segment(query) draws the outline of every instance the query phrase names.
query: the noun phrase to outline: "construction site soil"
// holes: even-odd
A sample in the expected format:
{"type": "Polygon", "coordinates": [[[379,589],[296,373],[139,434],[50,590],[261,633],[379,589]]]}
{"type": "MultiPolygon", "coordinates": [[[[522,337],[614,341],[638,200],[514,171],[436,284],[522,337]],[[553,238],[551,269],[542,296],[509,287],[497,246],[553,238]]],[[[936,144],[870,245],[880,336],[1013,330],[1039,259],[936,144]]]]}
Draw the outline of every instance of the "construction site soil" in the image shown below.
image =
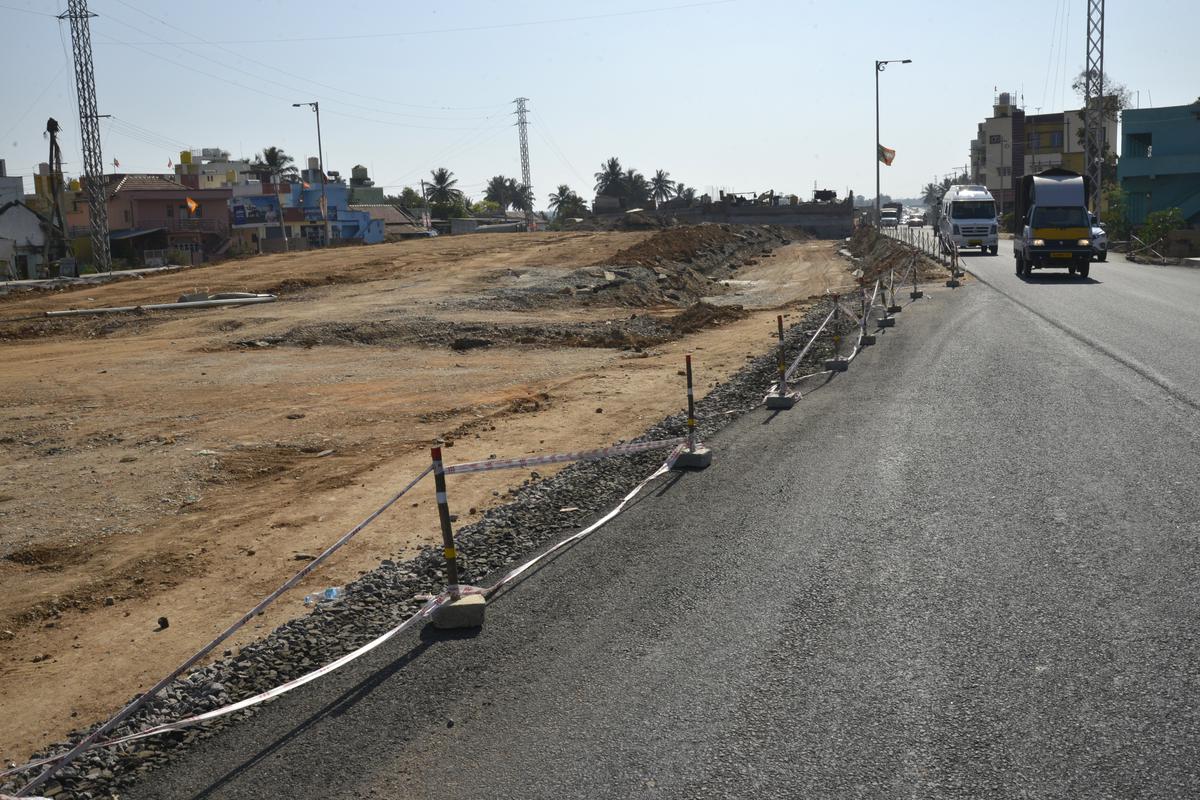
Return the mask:
{"type": "MultiPolygon", "coordinates": [[[[701,397],[773,345],[776,313],[794,320],[828,292],[847,291],[856,284],[839,242],[794,240],[795,233],[759,227],[705,225],[658,230],[476,235],[255,258],[101,285],[6,297],[0,308],[0,585],[0,757],[16,762],[74,729],[110,714],[132,694],[149,686],[428,465],[430,444],[449,448],[452,461],[574,450],[631,438],[684,406],[683,355],[693,352],[701,397]],[[171,302],[195,290],[278,293],[278,302],[263,305],[47,319],[41,311],[171,302]]],[[[350,582],[385,559],[404,562],[438,539],[436,507],[431,489],[419,491],[229,642],[227,655],[301,613],[305,592],[350,582]]],[[[476,522],[529,475],[519,471],[482,473],[454,483],[458,525],[476,522]]]]}

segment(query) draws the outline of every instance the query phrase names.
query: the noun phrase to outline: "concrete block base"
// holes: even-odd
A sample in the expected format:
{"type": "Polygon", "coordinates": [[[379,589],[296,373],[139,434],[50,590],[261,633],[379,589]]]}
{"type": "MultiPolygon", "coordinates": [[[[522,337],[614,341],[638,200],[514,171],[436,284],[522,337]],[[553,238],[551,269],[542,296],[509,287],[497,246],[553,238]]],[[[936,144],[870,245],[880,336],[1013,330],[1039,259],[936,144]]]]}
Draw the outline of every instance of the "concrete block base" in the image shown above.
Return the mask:
{"type": "Polygon", "coordinates": [[[960,282],[954,278],[952,278],[946,281],[945,285],[950,288],[956,288],[960,286],[960,282]]]}
{"type": "Polygon", "coordinates": [[[887,313],[892,314],[901,313],[903,310],[902,306],[896,305],[891,305],[887,307],[887,313]]]}
{"type": "Polygon", "coordinates": [[[829,359],[824,361],[824,369],[829,371],[838,372],[842,372],[847,371],[849,362],[845,359],[839,358],[829,359]]]}
{"type": "Polygon", "coordinates": [[[915,290],[910,292],[910,298],[916,300],[914,299],[919,299],[923,297],[923,291],[919,290],[915,290]]]}
{"type": "Polygon", "coordinates": [[[697,470],[706,468],[711,464],[712,458],[712,454],[709,448],[702,446],[697,446],[694,451],[684,451],[677,457],[673,465],[677,469],[697,470]]]}
{"type": "Polygon", "coordinates": [[[867,346],[876,344],[877,339],[875,334],[864,334],[861,341],[862,346],[867,346]]]}
{"type": "Polygon", "coordinates": [[[484,620],[486,605],[486,600],[484,596],[479,594],[464,595],[441,606],[435,611],[432,617],[432,624],[439,629],[456,629],[482,627],[484,620]]]}
{"type": "Polygon", "coordinates": [[[896,321],[893,317],[889,317],[885,317],[878,320],[878,326],[882,328],[895,327],[896,321]]]}
{"type": "Polygon", "coordinates": [[[796,399],[794,394],[774,394],[766,396],[766,408],[769,410],[785,410],[790,409],[795,406],[796,399]]]}

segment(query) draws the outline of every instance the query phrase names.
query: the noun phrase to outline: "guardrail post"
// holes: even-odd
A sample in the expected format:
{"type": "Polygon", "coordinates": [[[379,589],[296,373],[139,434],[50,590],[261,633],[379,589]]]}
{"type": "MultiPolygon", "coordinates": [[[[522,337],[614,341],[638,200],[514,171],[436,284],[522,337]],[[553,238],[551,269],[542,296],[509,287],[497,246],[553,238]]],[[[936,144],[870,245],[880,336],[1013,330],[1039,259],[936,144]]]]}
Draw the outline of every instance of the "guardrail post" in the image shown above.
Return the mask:
{"type": "Polygon", "coordinates": [[[792,408],[795,403],[795,399],[788,390],[786,378],[786,351],[783,321],[783,315],[777,315],[778,339],[778,351],[777,362],[778,381],[775,391],[766,397],[766,407],[770,410],[783,410],[792,408]]]}
{"type": "Polygon", "coordinates": [[[831,321],[831,327],[834,349],[833,357],[824,361],[824,370],[836,372],[845,372],[848,368],[848,361],[839,355],[840,338],[839,325],[842,313],[839,294],[832,294],[834,306],[834,315],[831,321]]]}
{"type": "Polygon", "coordinates": [[[703,469],[710,465],[712,456],[710,449],[702,445],[697,446],[695,438],[696,430],[693,381],[692,360],[691,354],[686,354],[687,411],[687,432],[688,438],[687,449],[676,458],[674,466],[681,469],[703,469]]]}
{"type": "MultiPolygon", "coordinates": [[[[889,275],[889,284],[890,302],[887,307],[888,314],[893,314],[901,312],[902,308],[896,301],[895,284],[896,282],[895,269],[891,267],[889,275]]],[[[894,319],[892,323],[894,326],[894,319]]]]}
{"type": "Polygon", "coordinates": [[[483,624],[486,602],[482,594],[462,595],[460,588],[457,555],[447,497],[447,486],[440,447],[432,447],[431,452],[439,517],[443,543],[443,554],[445,562],[445,579],[450,600],[437,608],[432,617],[432,622],[436,628],[449,629],[478,627],[483,624]]]}
{"type": "Polygon", "coordinates": [[[914,300],[919,299],[923,296],[923,292],[918,289],[918,262],[915,258],[910,266],[913,280],[913,287],[910,293],[910,298],[914,300]]]}
{"type": "Polygon", "coordinates": [[[946,286],[950,288],[956,288],[960,286],[958,278],[961,274],[959,270],[959,251],[957,243],[953,243],[950,256],[951,262],[950,267],[951,271],[951,275],[950,279],[946,281],[946,286]]]}

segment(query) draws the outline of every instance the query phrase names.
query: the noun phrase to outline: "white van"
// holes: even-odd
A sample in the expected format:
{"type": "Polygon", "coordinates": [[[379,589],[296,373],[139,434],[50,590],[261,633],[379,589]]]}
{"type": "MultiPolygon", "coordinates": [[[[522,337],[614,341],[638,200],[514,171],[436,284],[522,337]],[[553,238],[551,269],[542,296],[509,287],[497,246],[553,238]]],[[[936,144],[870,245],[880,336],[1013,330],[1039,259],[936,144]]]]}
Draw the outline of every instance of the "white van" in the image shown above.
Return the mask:
{"type": "Polygon", "coordinates": [[[952,245],[957,245],[960,250],[969,247],[980,247],[982,251],[996,255],[998,250],[998,225],[995,200],[986,187],[978,185],[953,185],[948,188],[942,199],[938,233],[939,239],[944,250],[950,250],[952,245]]]}

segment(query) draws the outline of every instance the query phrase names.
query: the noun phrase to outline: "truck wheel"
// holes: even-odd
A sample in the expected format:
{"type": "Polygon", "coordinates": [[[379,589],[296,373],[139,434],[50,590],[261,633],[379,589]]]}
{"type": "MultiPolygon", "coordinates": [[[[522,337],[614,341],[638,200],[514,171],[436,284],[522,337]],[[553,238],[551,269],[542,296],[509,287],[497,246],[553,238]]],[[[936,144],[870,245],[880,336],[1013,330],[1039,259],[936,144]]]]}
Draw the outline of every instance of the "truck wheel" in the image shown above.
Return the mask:
{"type": "Polygon", "coordinates": [[[1078,273],[1081,278],[1086,279],[1088,278],[1090,271],[1090,263],[1083,263],[1078,268],[1078,273]]]}
{"type": "Polygon", "coordinates": [[[1078,273],[1078,268],[1073,264],[1068,267],[1069,275],[1074,276],[1078,273]]]}
{"type": "Polygon", "coordinates": [[[1023,268],[1022,257],[1018,252],[1015,256],[1015,269],[1016,275],[1021,276],[1023,273],[1023,268]]]}
{"type": "Polygon", "coordinates": [[[1098,262],[1105,262],[1107,258],[1107,251],[1101,251],[1097,258],[1098,262]]]}
{"type": "Polygon", "coordinates": [[[987,249],[993,257],[998,254],[998,246],[994,245],[987,249]]]}

